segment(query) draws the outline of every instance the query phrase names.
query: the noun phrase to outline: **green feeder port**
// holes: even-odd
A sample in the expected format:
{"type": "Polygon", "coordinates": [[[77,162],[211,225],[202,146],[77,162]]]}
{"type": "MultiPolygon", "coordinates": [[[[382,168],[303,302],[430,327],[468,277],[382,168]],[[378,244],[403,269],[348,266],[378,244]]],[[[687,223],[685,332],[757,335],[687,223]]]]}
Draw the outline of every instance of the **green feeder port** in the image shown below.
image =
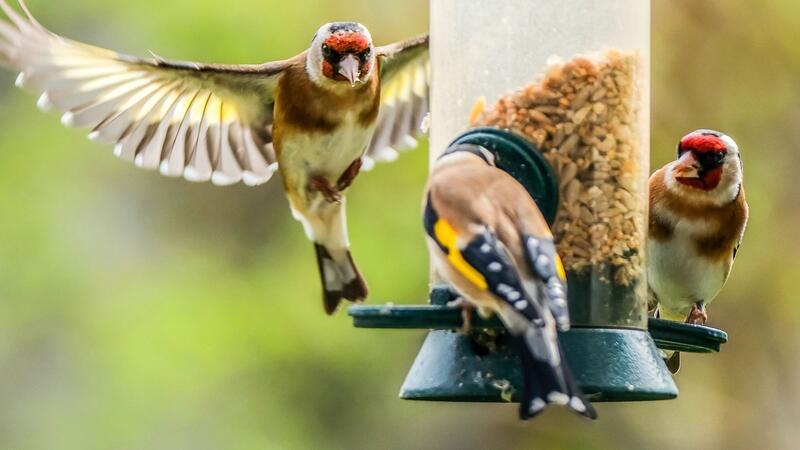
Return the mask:
{"type": "MultiPolygon", "coordinates": [[[[598,279],[581,279],[582,274],[568,273],[570,310],[574,325],[571,330],[560,335],[567,361],[582,389],[594,401],[638,401],[671,399],[677,396],[678,390],[662,359],[659,349],[701,353],[718,351],[728,338],[724,332],[707,327],[668,322],[656,319],[630,323],[630,304],[644,305],[645,299],[636,297],[638,291],[599,290],[604,286],[598,279]],[[626,297],[623,306],[617,307],[614,298],[626,297]],[[604,293],[598,303],[598,292],[604,293]]],[[[520,363],[498,318],[485,319],[475,316],[470,335],[454,331],[462,326],[461,310],[446,305],[455,298],[451,288],[440,286],[432,289],[428,305],[404,306],[387,305],[350,307],[349,312],[357,328],[400,329],[429,329],[429,333],[401,389],[400,398],[411,400],[486,402],[515,402],[522,383],[520,363]]],[[[478,144],[495,154],[498,167],[509,173],[526,188],[552,225],[558,210],[558,180],[540,152],[525,139],[508,131],[492,128],[479,128],[464,133],[450,144],[478,144]]]]}
{"type": "Polygon", "coordinates": [[[450,147],[462,144],[471,144],[481,146],[489,150],[495,155],[497,167],[508,173],[523,185],[536,202],[547,222],[552,225],[556,217],[558,206],[559,196],[557,179],[550,166],[541,154],[526,140],[518,135],[495,128],[485,127],[468,131],[457,138],[451,143],[450,147]]]}

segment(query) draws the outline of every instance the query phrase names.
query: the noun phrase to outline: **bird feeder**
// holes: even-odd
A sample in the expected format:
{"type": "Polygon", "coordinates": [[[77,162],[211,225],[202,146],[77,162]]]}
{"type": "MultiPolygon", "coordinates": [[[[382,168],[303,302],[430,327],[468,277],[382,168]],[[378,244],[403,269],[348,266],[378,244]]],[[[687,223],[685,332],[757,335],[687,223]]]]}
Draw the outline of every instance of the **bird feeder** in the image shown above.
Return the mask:
{"type": "MultiPolygon", "coordinates": [[[[637,0],[552,2],[545,0],[434,0],[431,4],[431,58],[433,73],[431,133],[431,162],[451,145],[466,143],[482,145],[496,155],[498,165],[526,188],[550,223],[567,272],[572,329],[560,335],[567,361],[585,393],[594,401],[657,400],[675,398],[678,392],[658,349],[704,352],[716,351],[728,339],[724,332],[712,328],[647,319],[647,284],[644,253],[647,230],[647,182],[649,167],[649,75],[650,3],[637,0]]],[[[429,306],[360,306],[349,309],[357,327],[432,329],[401,389],[402,399],[461,401],[512,401],[521,384],[521,369],[498,319],[476,320],[469,336],[452,331],[462,325],[459,311],[446,305],[454,297],[450,289],[439,284],[434,273],[429,306]]]]}

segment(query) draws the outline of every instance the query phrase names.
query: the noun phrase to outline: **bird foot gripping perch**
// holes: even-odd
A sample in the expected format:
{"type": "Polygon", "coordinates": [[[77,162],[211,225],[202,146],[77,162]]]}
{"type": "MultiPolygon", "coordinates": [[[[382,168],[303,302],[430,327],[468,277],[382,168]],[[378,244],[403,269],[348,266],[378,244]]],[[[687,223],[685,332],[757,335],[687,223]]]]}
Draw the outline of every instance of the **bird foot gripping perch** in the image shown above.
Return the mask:
{"type": "Polygon", "coordinates": [[[707,320],[707,315],[704,307],[701,303],[697,303],[693,305],[691,310],[686,320],[686,323],[696,325],[704,325],[707,320]]]}
{"type": "Polygon", "coordinates": [[[311,192],[320,192],[327,202],[332,203],[341,204],[342,200],[342,195],[341,191],[337,186],[333,186],[323,175],[315,175],[310,177],[308,185],[308,190],[311,192]]]}

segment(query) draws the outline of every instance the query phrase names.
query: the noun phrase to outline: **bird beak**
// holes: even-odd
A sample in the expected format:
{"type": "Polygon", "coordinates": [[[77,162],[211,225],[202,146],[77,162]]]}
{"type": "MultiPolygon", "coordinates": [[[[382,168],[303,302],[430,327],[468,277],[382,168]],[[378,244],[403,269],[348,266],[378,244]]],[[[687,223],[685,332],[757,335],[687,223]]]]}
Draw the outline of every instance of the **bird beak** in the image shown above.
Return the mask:
{"type": "Polygon", "coordinates": [[[675,176],[678,178],[699,178],[699,171],[701,168],[699,163],[691,152],[687,152],[681,157],[680,157],[674,169],[675,176]]]}
{"type": "Polygon", "coordinates": [[[345,77],[351,84],[354,87],[357,82],[359,81],[360,65],[358,58],[351,54],[349,54],[340,61],[339,68],[339,74],[345,77]]]}

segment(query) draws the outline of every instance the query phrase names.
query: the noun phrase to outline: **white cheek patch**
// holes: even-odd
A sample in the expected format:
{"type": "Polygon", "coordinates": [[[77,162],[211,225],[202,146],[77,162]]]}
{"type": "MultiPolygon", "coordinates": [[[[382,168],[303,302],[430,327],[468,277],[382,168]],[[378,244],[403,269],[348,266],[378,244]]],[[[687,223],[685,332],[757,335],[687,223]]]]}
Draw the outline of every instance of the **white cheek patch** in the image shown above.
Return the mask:
{"type": "Polygon", "coordinates": [[[323,78],[322,69],[322,60],[323,60],[321,52],[315,42],[312,46],[308,53],[306,61],[306,71],[312,81],[316,83],[321,82],[323,78]]]}
{"type": "Polygon", "coordinates": [[[723,203],[734,200],[738,194],[743,180],[743,174],[740,160],[738,154],[729,154],[728,158],[723,167],[723,173],[720,185],[717,189],[720,202],[723,203]]]}
{"type": "Polygon", "coordinates": [[[729,136],[724,134],[722,134],[719,138],[725,145],[729,153],[738,153],[738,146],[734,140],[729,136]]]}

